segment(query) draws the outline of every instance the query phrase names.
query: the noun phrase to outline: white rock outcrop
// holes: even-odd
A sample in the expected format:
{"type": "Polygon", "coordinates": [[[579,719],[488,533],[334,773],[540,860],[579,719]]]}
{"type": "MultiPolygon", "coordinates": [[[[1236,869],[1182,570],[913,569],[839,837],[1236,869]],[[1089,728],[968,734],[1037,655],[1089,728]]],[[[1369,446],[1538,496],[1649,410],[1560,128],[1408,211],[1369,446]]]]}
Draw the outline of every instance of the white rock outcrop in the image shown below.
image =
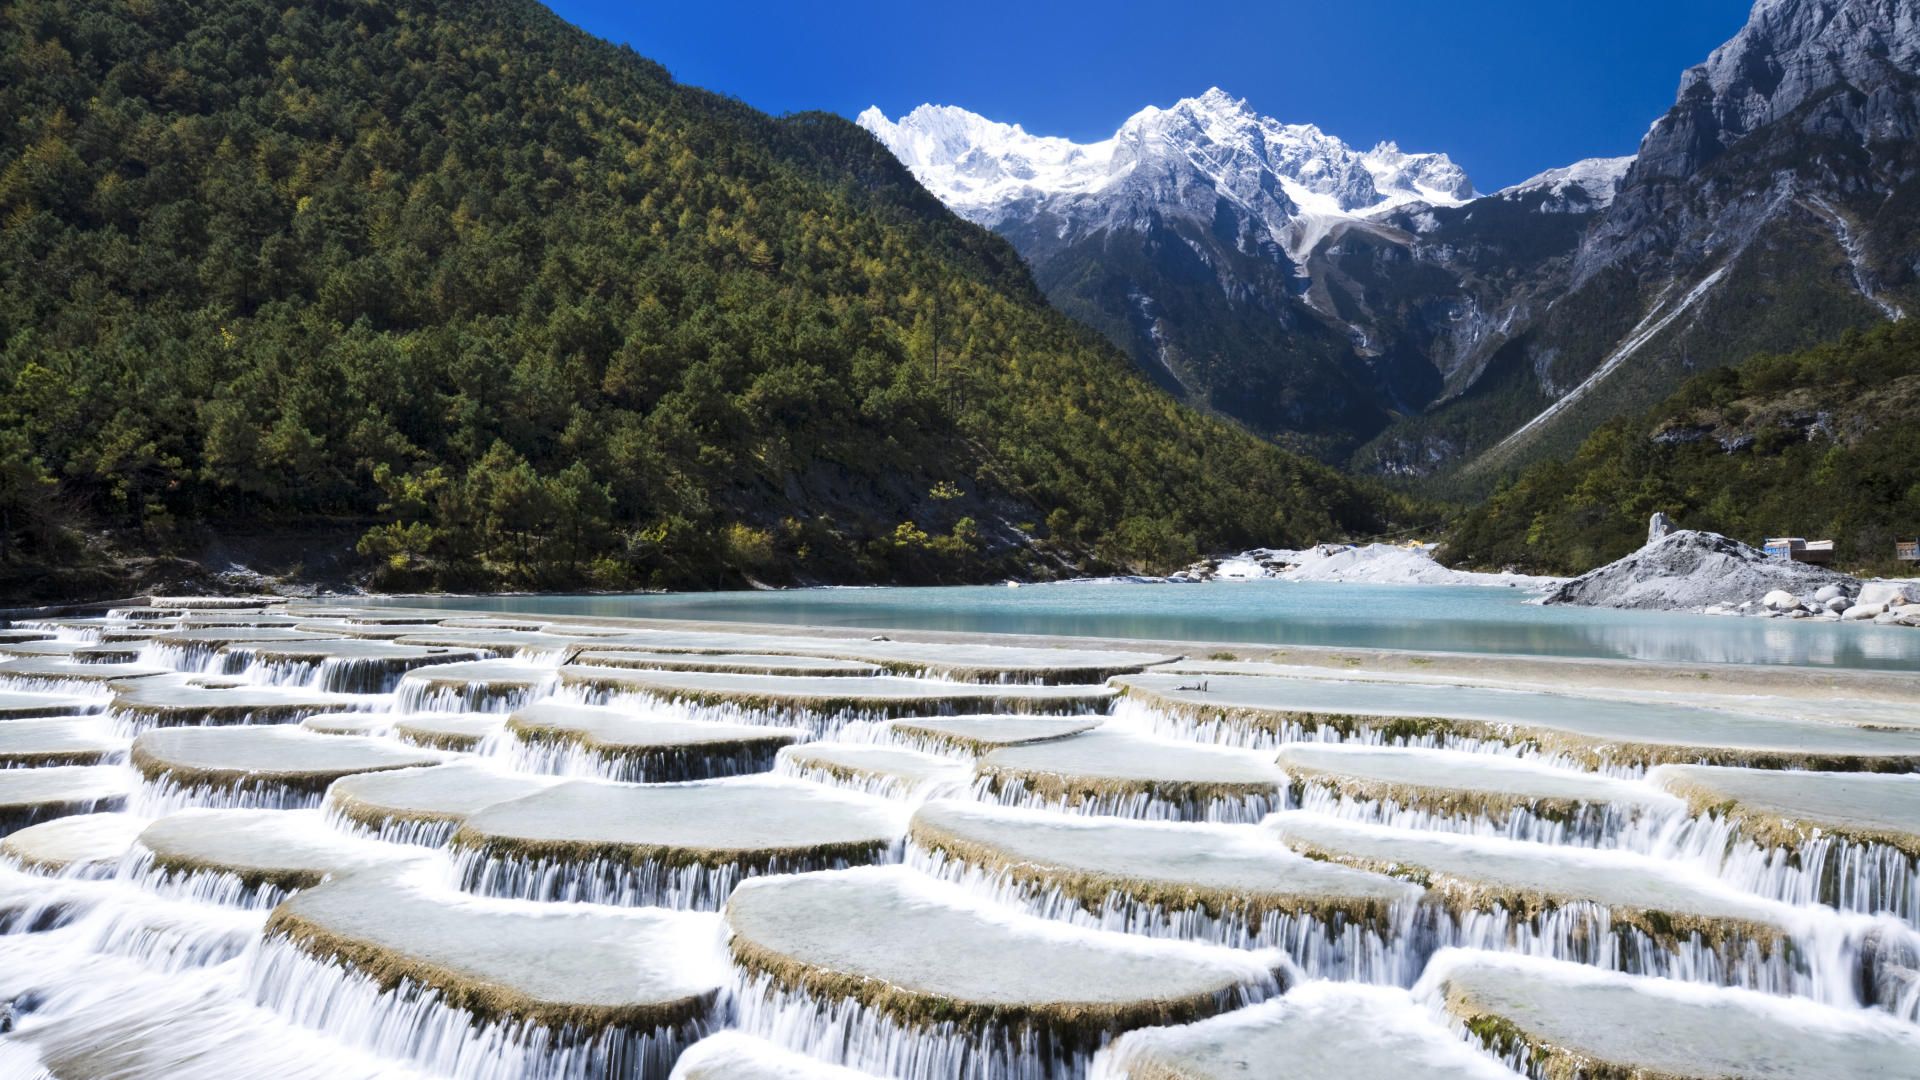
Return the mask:
{"type": "Polygon", "coordinates": [[[1859,592],[1859,581],[1836,571],[1770,557],[1764,552],[1716,533],[1682,529],[1652,542],[1632,554],[1566,582],[1545,597],[1543,603],[1653,610],[1703,611],[1712,606],[1758,608],[1777,615],[1808,614],[1814,596],[1824,587],[1835,586],[1841,596],[1859,592]]]}

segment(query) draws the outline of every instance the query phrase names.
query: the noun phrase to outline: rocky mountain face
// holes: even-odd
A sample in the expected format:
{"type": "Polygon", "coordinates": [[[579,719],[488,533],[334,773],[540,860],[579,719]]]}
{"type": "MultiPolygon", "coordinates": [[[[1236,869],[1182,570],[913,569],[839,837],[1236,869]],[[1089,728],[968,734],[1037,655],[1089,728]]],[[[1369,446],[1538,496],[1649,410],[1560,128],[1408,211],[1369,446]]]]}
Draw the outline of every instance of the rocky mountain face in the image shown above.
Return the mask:
{"type": "Polygon", "coordinates": [[[1759,0],[1741,33],[1684,76],[1674,107],[1651,127],[1637,156],[1580,162],[1483,197],[1445,154],[1405,154],[1390,143],[1362,152],[1313,127],[1263,118],[1220,90],[1131,117],[1110,140],[1090,145],[1036,136],[955,108],[922,107],[895,122],[871,109],[859,119],[951,208],[1013,240],[1056,305],[1107,333],[1166,387],[1252,426],[1374,473],[1459,476],[1464,487],[1483,487],[1508,469],[1569,448],[1606,417],[1647,408],[1694,371],[1807,344],[1902,314],[1920,301],[1920,190],[1911,182],[1920,163],[1920,0],[1759,0]]]}
{"type": "Polygon", "coordinates": [[[1453,208],[1476,194],[1466,173],[1442,154],[1409,153],[1388,142],[1362,152],[1311,125],[1280,123],[1215,88],[1167,108],[1146,108],[1127,120],[1109,140],[1087,144],[1040,136],[951,107],[923,106],[894,122],[873,109],[858,118],[952,209],[1011,238],[1055,303],[1120,343],[1162,385],[1271,434],[1286,434],[1335,452],[1386,426],[1395,408],[1420,406],[1433,394],[1431,373],[1374,344],[1374,327],[1353,325],[1339,313],[1339,291],[1316,290],[1312,262],[1333,238],[1352,228],[1394,237],[1402,230],[1375,221],[1402,208],[1453,208]]]}
{"type": "Polygon", "coordinates": [[[1850,329],[1902,317],[1919,302],[1920,176],[1920,4],[1912,0],[1759,0],[1740,34],[1684,74],[1674,107],[1652,125],[1613,202],[1582,235],[1550,308],[1518,328],[1471,387],[1380,439],[1360,456],[1375,467],[1416,472],[1453,453],[1467,479],[1482,486],[1516,464],[1564,452],[1605,418],[1646,409],[1691,374],[1753,355],[1805,347],[1850,329]]]}

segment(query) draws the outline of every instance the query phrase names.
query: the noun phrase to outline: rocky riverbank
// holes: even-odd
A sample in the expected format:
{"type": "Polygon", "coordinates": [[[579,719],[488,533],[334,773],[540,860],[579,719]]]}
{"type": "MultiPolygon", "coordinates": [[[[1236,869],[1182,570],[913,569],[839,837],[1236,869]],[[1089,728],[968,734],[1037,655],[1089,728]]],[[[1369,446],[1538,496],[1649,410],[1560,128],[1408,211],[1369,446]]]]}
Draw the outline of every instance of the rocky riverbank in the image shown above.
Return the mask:
{"type": "Polygon", "coordinates": [[[1648,610],[1694,611],[1707,614],[1797,619],[1818,618],[1840,621],[1867,621],[1883,625],[1920,626],[1920,581],[1862,580],[1830,569],[1781,559],[1720,534],[1681,529],[1656,537],[1632,554],[1559,585],[1543,599],[1542,603],[1648,610]]]}
{"type": "Polygon", "coordinates": [[[1177,582],[1272,579],[1302,582],[1357,583],[1393,585],[1449,585],[1516,588],[1542,590],[1560,585],[1565,579],[1509,573],[1485,573],[1457,570],[1442,565],[1434,559],[1435,545],[1421,544],[1397,545],[1377,543],[1364,545],[1324,544],[1301,550],[1262,548],[1200,562],[1170,576],[1169,580],[1177,582]]]}

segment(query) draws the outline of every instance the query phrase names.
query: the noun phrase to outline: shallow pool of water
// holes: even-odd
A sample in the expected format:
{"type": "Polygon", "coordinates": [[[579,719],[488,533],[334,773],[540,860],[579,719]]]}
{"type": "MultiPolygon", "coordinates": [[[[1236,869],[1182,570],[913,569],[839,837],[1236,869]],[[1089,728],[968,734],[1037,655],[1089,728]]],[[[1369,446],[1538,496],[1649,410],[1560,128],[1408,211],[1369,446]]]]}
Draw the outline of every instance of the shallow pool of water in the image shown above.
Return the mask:
{"type": "Polygon", "coordinates": [[[1531,605],[1531,595],[1517,589],[1259,581],[1180,585],[1086,583],[1007,586],[850,588],[669,594],[397,597],[376,601],[395,605],[556,615],[645,617],[854,627],[1152,639],[1725,663],[1758,663],[1903,670],[1920,668],[1920,631],[1910,628],[1531,605]]]}

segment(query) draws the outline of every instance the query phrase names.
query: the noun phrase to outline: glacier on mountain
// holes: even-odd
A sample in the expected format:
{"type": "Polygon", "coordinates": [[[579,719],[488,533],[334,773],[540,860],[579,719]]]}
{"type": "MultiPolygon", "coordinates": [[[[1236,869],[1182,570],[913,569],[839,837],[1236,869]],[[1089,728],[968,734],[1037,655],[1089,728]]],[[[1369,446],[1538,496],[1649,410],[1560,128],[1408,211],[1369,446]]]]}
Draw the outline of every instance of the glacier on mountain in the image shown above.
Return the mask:
{"type": "Polygon", "coordinates": [[[1337,221],[1360,219],[1413,203],[1455,207],[1476,196],[1466,172],[1442,153],[1406,153],[1390,141],[1363,152],[1310,124],[1287,124],[1254,112],[1245,101],[1214,88],[1166,108],[1148,107],[1128,118],[1109,140],[1082,144],[1064,138],[1032,135],[1016,124],[999,123],[955,106],[922,105],[896,121],[871,107],[856,119],[902,161],[929,190],[962,216],[991,228],[1009,217],[1034,218],[1043,212],[1059,219],[1067,232],[1128,225],[1151,214],[1183,211],[1197,220],[1212,220],[1223,198],[1262,226],[1297,264],[1337,221]]]}

